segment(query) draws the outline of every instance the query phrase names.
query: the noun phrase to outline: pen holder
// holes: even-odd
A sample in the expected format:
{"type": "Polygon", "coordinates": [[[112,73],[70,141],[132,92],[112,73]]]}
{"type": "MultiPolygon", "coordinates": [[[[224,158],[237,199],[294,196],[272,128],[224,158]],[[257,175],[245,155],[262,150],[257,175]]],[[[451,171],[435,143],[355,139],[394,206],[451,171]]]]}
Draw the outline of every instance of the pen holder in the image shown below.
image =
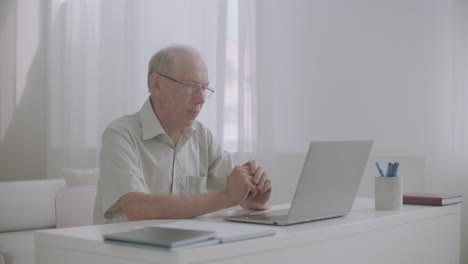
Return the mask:
{"type": "Polygon", "coordinates": [[[402,185],[402,179],[400,176],[394,177],[384,177],[378,176],[380,177],[375,177],[375,210],[397,210],[401,209],[403,200],[402,185]]]}

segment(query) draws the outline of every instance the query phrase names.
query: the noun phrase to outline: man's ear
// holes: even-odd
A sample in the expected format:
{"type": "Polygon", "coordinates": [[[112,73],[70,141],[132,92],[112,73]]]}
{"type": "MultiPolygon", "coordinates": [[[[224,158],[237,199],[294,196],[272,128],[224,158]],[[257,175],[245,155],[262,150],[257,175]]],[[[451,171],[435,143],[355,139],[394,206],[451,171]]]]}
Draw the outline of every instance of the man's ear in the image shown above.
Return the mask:
{"type": "Polygon", "coordinates": [[[160,87],[159,88],[160,75],[157,73],[153,73],[150,75],[149,82],[149,89],[150,93],[153,89],[159,89],[160,87]]]}

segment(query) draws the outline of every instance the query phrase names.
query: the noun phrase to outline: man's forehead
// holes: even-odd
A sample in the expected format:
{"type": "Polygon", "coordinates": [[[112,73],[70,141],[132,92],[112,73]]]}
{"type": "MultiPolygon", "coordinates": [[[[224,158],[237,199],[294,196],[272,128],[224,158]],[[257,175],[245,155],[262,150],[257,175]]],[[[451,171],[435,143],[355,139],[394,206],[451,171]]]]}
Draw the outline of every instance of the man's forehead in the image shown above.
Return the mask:
{"type": "Polygon", "coordinates": [[[208,81],[208,74],[206,65],[202,59],[197,55],[192,56],[186,56],[177,58],[175,65],[175,75],[179,76],[187,79],[185,80],[193,82],[206,84],[208,81]]]}
{"type": "Polygon", "coordinates": [[[199,55],[189,51],[185,51],[187,52],[179,52],[175,57],[175,65],[176,69],[179,68],[189,67],[204,68],[206,67],[205,63],[201,57],[199,55]]]}

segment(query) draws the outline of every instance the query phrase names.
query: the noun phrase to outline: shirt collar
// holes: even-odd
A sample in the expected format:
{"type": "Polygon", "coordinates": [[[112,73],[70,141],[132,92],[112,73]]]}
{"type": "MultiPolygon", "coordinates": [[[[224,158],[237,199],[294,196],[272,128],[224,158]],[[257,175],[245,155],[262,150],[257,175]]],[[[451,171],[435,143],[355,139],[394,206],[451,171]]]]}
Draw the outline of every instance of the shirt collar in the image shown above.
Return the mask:
{"type": "Polygon", "coordinates": [[[146,140],[165,133],[164,129],[163,129],[159,120],[154,112],[150,98],[148,98],[144,104],[139,112],[140,120],[142,128],[142,132],[143,140],[146,140]]]}
{"type": "MultiPolygon", "coordinates": [[[[143,140],[151,139],[161,134],[166,134],[159,120],[154,112],[150,98],[149,96],[146,101],[143,105],[139,112],[139,115],[142,128],[142,134],[143,140]]],[[[190,127],[185,128],[182,130],[182,134],[187,137],[190,137],[196,129],[194,125],[190,127]]]]}

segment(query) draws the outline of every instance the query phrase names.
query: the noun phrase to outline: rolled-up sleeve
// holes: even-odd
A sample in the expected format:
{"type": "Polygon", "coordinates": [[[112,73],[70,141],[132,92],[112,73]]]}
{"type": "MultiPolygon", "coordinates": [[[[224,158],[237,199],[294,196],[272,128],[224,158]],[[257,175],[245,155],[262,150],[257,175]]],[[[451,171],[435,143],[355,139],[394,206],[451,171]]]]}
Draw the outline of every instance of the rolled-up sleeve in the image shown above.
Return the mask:
{"type": "Polygon", "coordinates": [[[148,192],[139,162],[138,151],[130,133],[126,133],[126,129],[120,129],[117,127],[108,127],[104,132],[102,138],[102,145],[100,155],[100,177],[98,187],[98,193],[100,200],[100,205],[96,205],[101,208],[101,216],[106,220],[117,218],[121,218],[123,214],[118,202],[121,197],[126,194],[132,192],[148,192]]]}

